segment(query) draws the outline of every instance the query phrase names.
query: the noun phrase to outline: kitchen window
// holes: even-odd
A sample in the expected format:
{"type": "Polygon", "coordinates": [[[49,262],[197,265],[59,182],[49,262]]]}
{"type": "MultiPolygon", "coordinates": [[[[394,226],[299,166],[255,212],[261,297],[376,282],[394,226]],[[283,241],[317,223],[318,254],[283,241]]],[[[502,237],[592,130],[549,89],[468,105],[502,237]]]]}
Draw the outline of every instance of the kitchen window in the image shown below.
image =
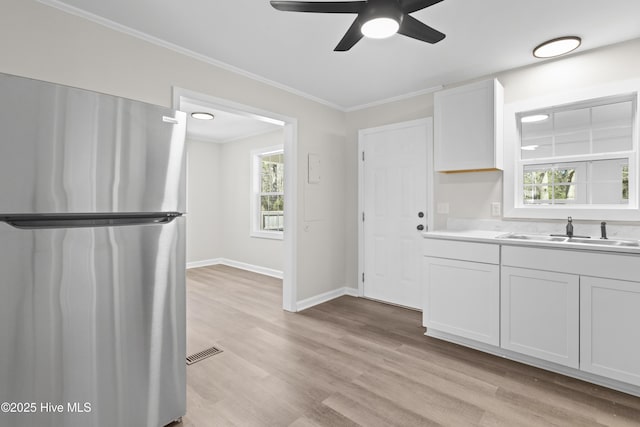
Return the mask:
{"type": "Polygon", "coordinates": [[[505,108],[512,121],[512,134],[506,129],[505,136],[510,139],[505,142],[514,147],[512,168],[505,168],[505,217],[560,218],[567,216],[584,219],[638,219],[637,168],[638,163],[637,92],[621,95],[607,96],[550,107],[536,108],[517,111],[505,108]]]}
{"type": "Polygon", "coordinates": [[[284,221],[284,155],[282,145],[258,150],[252,152],[252,190],[251,199],[252,213],[251,236],[256,237],[279,239],[283,239],[284,221]]]}

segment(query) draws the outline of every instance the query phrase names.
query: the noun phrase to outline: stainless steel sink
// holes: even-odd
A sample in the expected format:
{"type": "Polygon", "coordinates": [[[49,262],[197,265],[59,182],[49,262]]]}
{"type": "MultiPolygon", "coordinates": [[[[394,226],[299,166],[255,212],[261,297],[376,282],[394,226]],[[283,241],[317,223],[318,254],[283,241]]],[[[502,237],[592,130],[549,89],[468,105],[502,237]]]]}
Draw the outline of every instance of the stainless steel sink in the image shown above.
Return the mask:
{"type": "Polygon", "coordinates": [[[497,236],[496,238],[501,239],[526,240],[533,241],[556,242],[565,242],[569,239],[567,237],[543,235],[531,234],[510,233],[505,234],[497,236]]]}
{"type": "Polygon", "coordinates": [[[570,238],[566,241],[569,243],[576,243],[594,245],[610,246],[633,247],[640,247],[640,242],[631,240],[627,240],[607,239],[609,240],[601,239],[592,239],[574,238],[570,238]]]}
{"type": "Polygon", "coordinates": [[[627,247],[640,248],[640,241],[632,240],[608,239],[572,237],[572,238],[561,236],[515,233],[508,233],[495,237],[498,239],[502,239],[526,241],[553,242],[562,243],[568,243],[585,244],[594,246],[627,247]]]}

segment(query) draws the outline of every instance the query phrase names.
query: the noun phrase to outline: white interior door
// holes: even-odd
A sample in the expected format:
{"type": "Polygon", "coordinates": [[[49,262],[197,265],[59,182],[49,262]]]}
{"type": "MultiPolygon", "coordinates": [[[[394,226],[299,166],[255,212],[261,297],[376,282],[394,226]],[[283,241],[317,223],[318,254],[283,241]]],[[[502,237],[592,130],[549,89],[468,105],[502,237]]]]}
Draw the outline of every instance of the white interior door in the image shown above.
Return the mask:
{"type": "Polygon", "coordinates": [[[414,308],[421,308],[421,264],[422,252],[419,248],[423,238],[419,226],[426,230],[428,222],[427,181],[429,167],[428,156],[432,136],[430,120],[425,119],[360,131],[361,166],[360,171],[360,204],[363,214],[362,218],[360,254],[362,275],[362,296],[414,308]]]}

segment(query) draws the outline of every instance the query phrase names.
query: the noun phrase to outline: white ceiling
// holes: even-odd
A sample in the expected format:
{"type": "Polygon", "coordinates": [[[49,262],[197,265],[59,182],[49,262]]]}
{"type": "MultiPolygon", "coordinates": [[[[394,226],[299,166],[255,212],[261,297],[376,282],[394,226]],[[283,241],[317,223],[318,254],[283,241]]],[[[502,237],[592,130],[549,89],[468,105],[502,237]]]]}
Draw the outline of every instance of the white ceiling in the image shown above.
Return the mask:
{"type": "Polygon", "coordinates": [[[205,58],[211,62],[242,72],[347,111],[388,100],[426,91],[433,88],[541,61],[531,55],[532,48],[543,41],[563,35],[576,35],[583,38],[583,45],[577,52],[640,37],[640,0],[447,0],[411,15],[446,34],[446,39],[432,46],[397,34],[386,40],[363,39],[348,52],[333,52],[334,48],[354,19],[354,15],[279,12],[271,7],[268,0],[188,0],[39,0],[46,3],[150,40],[205,58]]]}
{"type": "Polygon", "coordinates": [[[200,104],[183,101],[180,106],[180,110],[187,113],[187,133],[189,137],[202,140],[219,143],[225,143],[252,136],[281,129],[282,126],[270,122],[257,119],[253,117],[228,112],[208,107],[200,104]],[[192,118],[190,114],[194,112],[207,112],[214,115],[214,120],[200,120],[192,118]]]}

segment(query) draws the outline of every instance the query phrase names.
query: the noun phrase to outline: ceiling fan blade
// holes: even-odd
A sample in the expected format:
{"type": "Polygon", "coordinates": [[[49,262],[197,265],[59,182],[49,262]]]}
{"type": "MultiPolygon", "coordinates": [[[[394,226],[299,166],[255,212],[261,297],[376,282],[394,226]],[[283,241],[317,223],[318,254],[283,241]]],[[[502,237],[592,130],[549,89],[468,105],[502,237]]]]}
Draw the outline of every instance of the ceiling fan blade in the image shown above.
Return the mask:
{"type": "Polygon", "coordinates": [[[366,4],[366,1],[349,1],[345,2],[337,1],[322,2],[314,1],[277,1],[273,0],[269,3],[276,9],[282,11],[303,12],[326,13],[358,13],[363,9],[366,4]]]}
{"type": "Polygon", "coordinates": [[[400,0],[401,9],[406,13],[410,13],[415,12],[443,1],[444,0],[400,0]]]}
{"type": "Polygon", "coordinates": [[[445,38],[446,35],[421,22],[409,15],[405,15],[399,28],[398,33],[412,38],[433,44],[438,42],[445,38]]]}
{"type": "Polygon", "coordinates": [[[363,35],[360,29],[360,24],[358,18],[356,18],[334,50],[335,51],[347,51],[353,47],[358,41],[362,39],[363,35]]]}

